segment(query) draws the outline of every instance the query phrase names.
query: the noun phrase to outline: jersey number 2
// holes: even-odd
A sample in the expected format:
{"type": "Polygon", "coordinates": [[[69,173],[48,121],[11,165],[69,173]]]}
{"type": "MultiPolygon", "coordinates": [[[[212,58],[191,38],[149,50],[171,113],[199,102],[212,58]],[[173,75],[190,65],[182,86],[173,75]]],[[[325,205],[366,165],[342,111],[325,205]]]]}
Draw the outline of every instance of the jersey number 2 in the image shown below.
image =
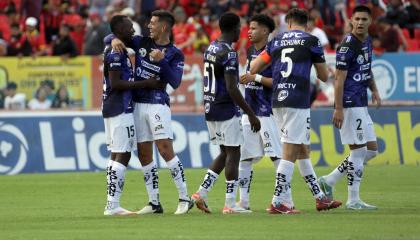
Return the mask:
{"type": "Polygon", "coordinates": [[[214,70],[214,66],[212,63],[206,62],[204,64],[204,79],[207,79],[207,83],[208,84],[204,83],[204,92],[206,93],[210,91],[211,94],[215,94],[216,86],[215,75],[214,70]]]}
{"type": "Polygon", "coordinates": [[[293,63],[292,59],[288,56],[286,55],[293,52],[294,50],[294,48],[286,48],[282,50],[281,57],[281,62],[283,63],[287,63],[287,67],[286,71],[281,71],[282,77],[285,78],[289,77],[292,71],[293,63]]]}

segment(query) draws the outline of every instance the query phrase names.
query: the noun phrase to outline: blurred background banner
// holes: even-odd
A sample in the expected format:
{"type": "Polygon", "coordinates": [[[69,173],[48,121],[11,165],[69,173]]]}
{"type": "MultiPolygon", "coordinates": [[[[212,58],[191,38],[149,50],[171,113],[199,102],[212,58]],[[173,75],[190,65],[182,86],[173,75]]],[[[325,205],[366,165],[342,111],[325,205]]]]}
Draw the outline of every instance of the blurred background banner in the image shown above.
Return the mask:
{"type": "Polygon", "coordinates": [[[420,101],[420,54],[406,53],[388,53],[381,56],[375,56],[372,65],[372,70],[379,90],[381,95],[384,100],[397,100],[402,101],[409,100],[420,101]]]}
{"type": "MultiPolygon", "coordinates": [[[[67,87],[71,98],[76,106],[87,108],[92,108],[92,57],[83,56],[64,60],[60,57],[39,57],[35,58],[29,57],[24,57],[20,58],[14,57],[1,58],[0,63],[0,89],[5,88],[8,82],[15,82],[19,87],[19,92],[25,94],[27,99],[31,99],[35,94],[42,81],[51,80],[56,87],[63,85],[67,87]]],[[[99,91],[103,90],[100,87],[99,91]]]]}
{"type": "MultiPolygon", "coordinates": [[[[106,150],[103,120],[99,111],[58,111],[56,112],[18,112],[0,115],[0,174],[39,173],[52,172],[97,171],[104,170],[110,153],[106,150]]],[[[370,113],[375,124],[375,128],[378,139],[379,155],[368,164],[373,165],[420,165],[420,112],[418,107],[386,107],[379,109],[369,109],[370,113]]],[[[209,138],[203,115],[195,114],[174,114],[172,124],[174,132],[174,149],[186,168],[199,168],[208,167],[211,162],[218,154],[218,147],[209,144],[209,138]]],[[[347,156],[348,150],[343,147],[340,141],[338,132],[331,123],[332,110],[320,108],[312,111],[311,119],[312,131],[311,135],[312,147],[311,155],[313,163],[319,166],[335,166],[347,156]]],[[[139,161],[133,152],[129,167],[133,169],[140,169],[139,161]]],[[[166,167],[165,163],[155,152],[155,159],[160,167],[166,167]]]]}

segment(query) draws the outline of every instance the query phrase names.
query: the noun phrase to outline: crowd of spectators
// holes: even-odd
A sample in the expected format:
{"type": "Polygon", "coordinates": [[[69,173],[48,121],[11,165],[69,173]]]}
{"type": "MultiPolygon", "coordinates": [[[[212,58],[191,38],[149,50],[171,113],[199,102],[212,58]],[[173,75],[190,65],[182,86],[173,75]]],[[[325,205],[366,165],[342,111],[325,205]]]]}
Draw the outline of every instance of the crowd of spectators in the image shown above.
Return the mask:
{"type": "Polygon", "coordinates": [[[72,107],[72,103],[70,99],[68,90],[66,86],[62,85],[55,91],[55,85],[52,80],[46,79],[40,83],[40,85],[35,92],[33,96],[29,96],[29,100],[26,95],[18,92],[18,85],[14,82],[9,82],[4,89],[0,89],[0,109],[11,110],[23,110],[27,109],[34,110],[47,110],[52,108],[57,109],[67,109],[72,107]]]}
{"type": "Polygon", "coordinates": [[[125,14],[132,20],[136,34],[148,35],[147,25],[152,11],[156,9],[167,9],[173,13],[176,21],[173,31],[173,40],[176,46],[181,49],[187,55],[203,51],[208,44],[219,36],[218,21],[220,15],[227,11],[236,12],[242,19],[241,37],[235,48],[242,53],[250,44],[247,36],[248,26],[247,20],[256,13],[264,13],[273,17],[277,26],[276,33],[285,31],[287,27],[284,21],[285,13],[291,8],[296,7],[308,9],[311,17],[310,31],[321,39],[326,49],[332,51],[344,34],[348,32],[350,28],[348,19],[354,6],[358,4],[367,4],[372,8],[374,22],[370,32],[375,40],[375,49],[379,52],[383,51],[392,52],[404,50],[418,50],[420,42],[420,0],[267,0],[125,0],[42,0],[38,1],[24,0],[0,0],[0,55],[19,56],[34,56],[49,55],[67,57],[72,57],[78,55],[100,55],[103,50],[103,37],[110,33],[108,21],[114,14],[125,14]]]}

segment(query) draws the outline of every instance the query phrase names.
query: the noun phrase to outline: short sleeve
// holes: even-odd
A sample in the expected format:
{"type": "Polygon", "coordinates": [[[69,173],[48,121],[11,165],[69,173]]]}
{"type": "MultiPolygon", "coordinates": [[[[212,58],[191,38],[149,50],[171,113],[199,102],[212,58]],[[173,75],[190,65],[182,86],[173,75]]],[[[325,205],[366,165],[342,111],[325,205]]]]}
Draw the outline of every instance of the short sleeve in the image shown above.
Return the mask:
{"type": "Polygon", "coordinates": [[[231,51],[226,54],[224,63],[223,65],[224,73],[231,74],[235,74],[235,76],[238,72],[238,68],[239,66],[237,53],[233,51],[231,51]]]}
{"type": "Polygon", "coordinates": [[[119,53],[115,52],[111,52],[107,57],[108,70],[111,71],[122,71],[123,66],[122,65],[123,55],[119,53]]]}
{"type": "Polygon", "coordinates": [[[348,70],[349,67],[351,62],[352,56],[353,55],[351,49],[350,50],[349,46],[341,45],[337,48],[336,55],[336,69],[343,70],[348,70]]]}
{"type": "Polygon", "coordinates": [[[324,63],[325,61],[325,57],[323,48],[318,38],[314,37],[313,43],[310,49],[311,53],[311,58],[313,63],[324,63]]]}

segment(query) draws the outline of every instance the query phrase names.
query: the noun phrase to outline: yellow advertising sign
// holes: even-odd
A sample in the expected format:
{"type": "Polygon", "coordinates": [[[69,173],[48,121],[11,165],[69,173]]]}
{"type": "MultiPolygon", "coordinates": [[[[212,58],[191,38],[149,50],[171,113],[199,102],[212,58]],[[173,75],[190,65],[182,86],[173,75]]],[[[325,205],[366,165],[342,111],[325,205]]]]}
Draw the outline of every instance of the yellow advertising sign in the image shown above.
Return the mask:
{"type": "Polygon", "coordinates": [[[26,99],[29,100],[33,98],[36,91],[42,81],[48,79],[54,81],[56,90],[61,85],[65,85],[68,89],[71,99],[85,108],[91,107],[91,57],[80,57],[64,60],[60,57],[40,57],[34,58],[30,57],[16,58],[14,57],[8,58],[0,58],[0,88],[4,88],[8,82],[14,81],[18,86],[18,92],[26,94],[26,99]]]}

